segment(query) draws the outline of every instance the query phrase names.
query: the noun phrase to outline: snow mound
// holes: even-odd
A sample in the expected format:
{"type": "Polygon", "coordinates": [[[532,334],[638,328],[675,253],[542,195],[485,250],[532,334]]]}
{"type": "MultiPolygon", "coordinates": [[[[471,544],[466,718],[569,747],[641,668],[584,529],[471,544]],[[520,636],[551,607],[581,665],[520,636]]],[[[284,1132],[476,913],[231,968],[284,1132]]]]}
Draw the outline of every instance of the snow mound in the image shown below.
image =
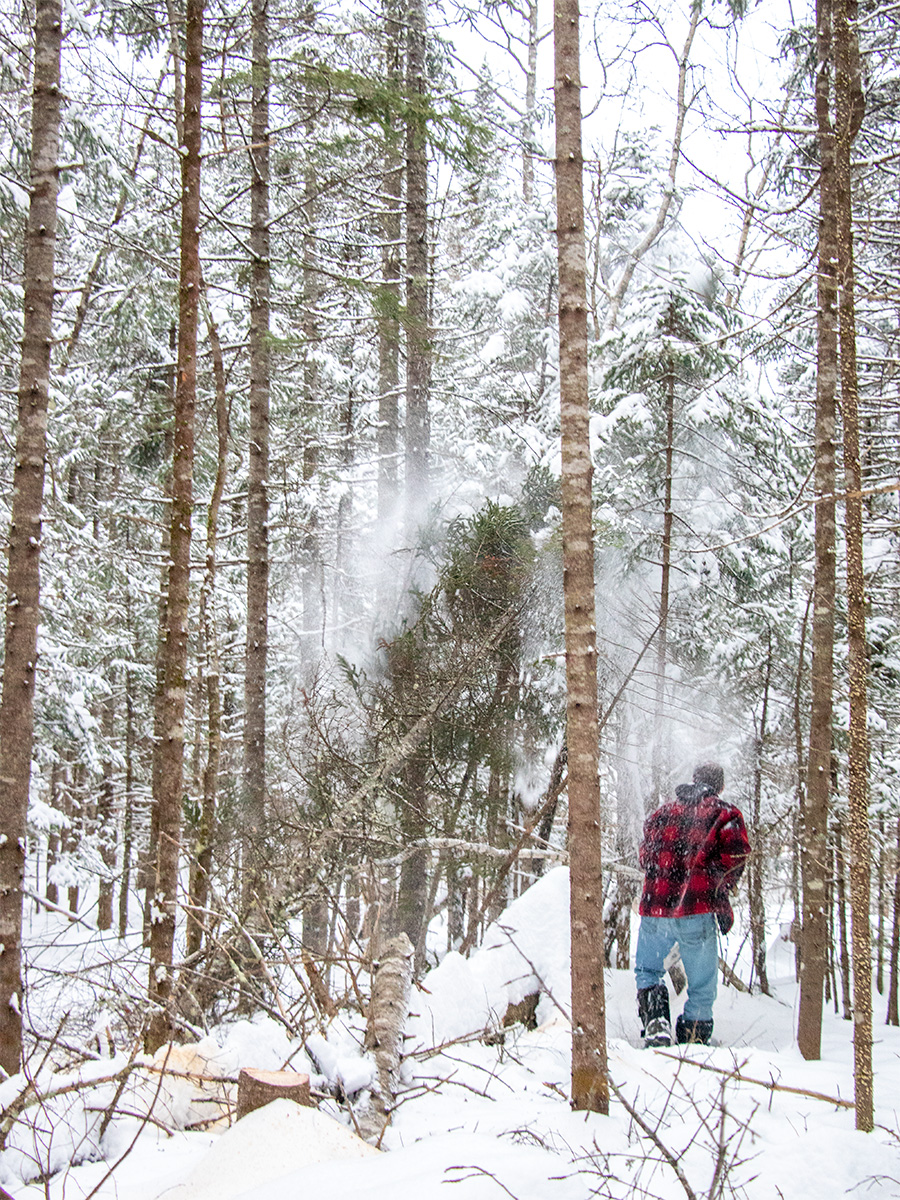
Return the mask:
{"type": "Polygon", "coordinates": [[[567,1013],[570,1000],[570,943],[568,933],[569,869],[560,867],[549,872],[509,906],[488,929],[481,947],[468,961],[455,951],[447,954],[439,966],[427,975],[407,1027],[407,1050],[434,1046],[499,1026],[509,1006],[536,992],[542,993],[537,1016],[541,1022],[560,1009],[567,1013]]]}
{"type": "Polygon", "coordinates": [[[209,1152],[181,1183],[160,1193],[158,1200],[233,1200],[251,1188],[256,1188],[310,1165],[346,1159],[378,1156],[378,1152],[336,1121],[316,1110],[282,1099],[250,1113],[220,1137],[209,1152]]]}
{"type": "Polygon", "coordinates": [[[314,1166],[268,1184],[260,1184],[242,1195],[239,1200],[297,1200],[310,1197],[363,1200],[427,1200],[447,1194],[454,1200],[503,1200],[503,1194],[535,1200],[585,1200],[586,1188],[580,1177],[561,1178],[560,1159],[533,1146],[524,1146],[486,1135],[456,1133],[426,1138],[423,1142],[379,1155],[373,1163],[344,1162],[330,1167],[314,1166]]]}

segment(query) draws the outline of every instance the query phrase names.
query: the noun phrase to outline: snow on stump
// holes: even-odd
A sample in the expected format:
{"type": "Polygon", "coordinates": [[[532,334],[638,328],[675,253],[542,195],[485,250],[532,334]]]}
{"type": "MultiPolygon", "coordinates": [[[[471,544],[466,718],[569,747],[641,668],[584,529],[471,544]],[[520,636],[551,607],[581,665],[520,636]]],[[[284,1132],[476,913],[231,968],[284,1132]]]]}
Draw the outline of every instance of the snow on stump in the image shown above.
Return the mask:
{"type": "Polygon", "coordinates": [[[239,1074],[236,1119],[237,1120],[275,1100],[287,1099],[307,1107],[314,1107],[310,1092],[309,1076],[293,1071],[268,1071],[253,1069],[242,1069],[239,1074]]]}

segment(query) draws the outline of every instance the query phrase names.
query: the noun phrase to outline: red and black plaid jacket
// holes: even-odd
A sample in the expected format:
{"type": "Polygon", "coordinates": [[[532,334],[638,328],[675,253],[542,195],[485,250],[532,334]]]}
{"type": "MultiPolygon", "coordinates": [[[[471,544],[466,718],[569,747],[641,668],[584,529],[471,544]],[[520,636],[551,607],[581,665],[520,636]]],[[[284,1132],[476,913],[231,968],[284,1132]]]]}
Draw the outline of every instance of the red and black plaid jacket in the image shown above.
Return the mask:
{"type": "Polygon", "coordinates": [[[728,894],[740,878],[750,847],[743,818],[739,809],[694,785],[681,785],[676,790],[676,799],[661,806],[646,820],[640,858],[645,877],[640,907],[641,916],[676,917],[713,912],[731,920],[732,914],[728,894]]]}

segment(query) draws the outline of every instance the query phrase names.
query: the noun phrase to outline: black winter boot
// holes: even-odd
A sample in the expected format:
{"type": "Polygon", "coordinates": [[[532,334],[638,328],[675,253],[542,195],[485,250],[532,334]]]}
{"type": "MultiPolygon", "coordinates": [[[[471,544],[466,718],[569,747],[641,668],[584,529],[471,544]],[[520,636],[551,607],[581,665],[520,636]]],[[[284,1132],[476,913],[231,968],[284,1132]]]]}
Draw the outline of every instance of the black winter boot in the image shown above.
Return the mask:
{"type": "Polygon", "coordinates": [[[639,1014],[642,1026],[641,1032],[645,1047],[666,1047],[672,1045],[672,1034],[668,992],[665,984],[658,984],[652,987],[638,990],[637,995],[639,1014]]]}
{"type": "Polygon", "coordinates": [[[696,1020],[686,1018],[680,1014],[676,1022],[676,1036],[678,1044],[687,1044],[694,1043],[708,1045],[713,1031],[713,1020],[696,1020]]]}

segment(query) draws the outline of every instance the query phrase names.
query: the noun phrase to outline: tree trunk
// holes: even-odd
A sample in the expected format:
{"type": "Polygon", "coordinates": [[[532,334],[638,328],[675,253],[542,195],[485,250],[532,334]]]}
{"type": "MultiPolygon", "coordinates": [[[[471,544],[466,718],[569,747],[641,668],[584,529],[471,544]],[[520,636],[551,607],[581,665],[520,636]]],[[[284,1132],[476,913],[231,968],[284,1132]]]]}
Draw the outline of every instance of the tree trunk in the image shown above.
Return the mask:
{"type": "MultiPolygon", "coordinates": [[[[654,805],[661,801],[663,791],[667,787],[670,764],[669,738],[664,731],[666,727],[664,720],[668,622],[670,605],[671,557],[674,514],[672,505],[673,493],[675,418],[675,370],[670,366],[665,375],[664,394],[666,427],[664,492],[663,503],[663,528],[661,550],[661,574],[657,655],[655,752],[653,756],[653,777],[654,805]]],[[[670,305],[666,332],[670,337],[674,336],[674,311],[670,305]]]]}
{"type": "Polygon", "coordinates": [[[60,112],[61,0],[36,0],[31,143],[31,193],[25,239],[23,340],[18,392],[18,412],[8,553],[4,665],[0,717],[0,938],[0,1067],[9,1074],[19,1071],[22,1054],[22,1019],[21,943],[25,865],[25,837],[33,738],[45,449],[48,416],[57,207],[60,112]]]}
{"type": "Polygon", "coordinates": [[[269,404],[270,369],[269,354],[270,251],[269,246],[269,89],[268,0],[252,0],[253,55],[250,246],[252,255],[250,311],[250,418],[249,441],[247,625],[245,677],[244,756],[244,872],[243,909],[246,914],[261,901],[265,886],[264,875],[266,820],[266,674],[268,643],[268,602],[269,580],[268,541],[269,404]]]}
{"type": "Polygon", "coordinates": [[[200,951],[204,929],[209,927],[205,911],[208,905],[212,864],[212,848],[217,816],[218,780],[221,756],[221,734],[222,716],[220,662],[214,600],[217,576],[218,519],[227,475],[227,456],[229,441],[229,415],[224,362],[217,326],[207,311],[207,324],[215,384],[217,440],[216,474],[207,512],[205,566],[199,605],[199,624],[205,658],[204,681],[204,697],[207,716],[206,759],[203,771],[201,807],[191,857],[186,945],[188,958],[200,951]]]}
{"type": "MultiPolygon", "coordinates": [[[[394,929],[395,934],[405,933],[415,948],[419,943],[427,908],[429,852],[426,848],[419,848],[405,858],[400,867],[394,929]]],[[[407,845],[425,838],[429,832],[428,809],[428,796],[426,784],[427,761],[423,752],[416,752],[402,770],[403,791],[399,816],[401,845],[407,845]]]]}
{"type": "Polygon", "coordinates": [[[830,81],[832,65],[831,18],[832,0],[817,0],[817,65],[815,97],[820,165],[819,204],[817,351],[817,377],[815,435],[815,565],[812,642],[811,703],[807,784],[801,829],[802,923],[800,950],[800,994],[798,1020],[798,1046],[805,1060],[820,1058],[823,992],[827,930],[825,901],[828,866],[827,834],[832,742],[832,706],[835,581],[835,395],[837,375],[836,280],[837,231],[835,210],[834,139],[830,110],[830,81]]]}
{"type": "Polygon", "coordinates": [[[187,0],[186,11],[181,222],[181,249],[177,375],[175,396],[172,493],[167,601],[166,638],[163,655],[164,703],[159,757],[158,790],[154,795],[158,829],[154,898],[151,914],[149,996],[152,1009],[145,1041],[146,1051],[152,1053],[171,1038],[174,1022],[174,980],[172,972],[176,917],[184,755],[184,724],[187,681],[188,623],[193,471],[197,369],[197,336],[201,280],[199,260],[203,19],[204,0],[187,0]]]}
{"type": "MultiPolygon", "coordinates": [[[[316,354],[321,338],[319,323],[321,290],[315,239],[317,181],[314,156],[310,152],[304,165],[304,189],[301,201],[303,301],[302,305],[304,437],[302,455],[302,480],[310,497],[314,494],[313,482],[318,470],[323,423],[321,413],[323,402],[320,392],[320,372],[316,354]]],[[[303,626],[299,649],[306,679],[311,687],[324,645],[326,613],[317,506],[309,502],[302,541],[304,564],[302,588],[303,608],[303,626]]],[[[314,95],[307,99],[305,135],[309,145],[314,145],[317,104],[314,95]]]]}
{"type": "Polygon", "coordinates": [[[895,865],[895,880],[893,900],[892,927],[889,964],[888,999],[886,1023],[895,1026],[900,1025],[900,998],[898,994],[900,990],[900,820],[898,820],[895,865]]]}
{"type": "MultiPolygon", "coordinates": [[[[112,761],[107,760],[103,763],[101,780],[98,795],[96,824],[97,834],[104,870],[100,876],[98,893],[97,928],[102,931],[111,929],[113,921],[113,881],[117,855],[116,821],[114,812],[115,796],[112,761]]],[[[114,729],[114,702],[111,696],[105,700],[102,722],[104,738],[111,743],[114,729]]]]}
{"type": "Polygon", "coordinates": [[[876,881],[878,922],[877,927],[876,986],[879,996],[884,993],[884,960],[886,905],[885,867],[884,817],[882,813],[879,817],[879,828],[876,881]]]}
{"type": "Polygon", "coordinates": [[[532,205],[534,191],[534,141],[537,106],[536,96],[537,88],[537,56],[539,39],[538,32],[538,0],[527,0],[528,28],[526,75],[525,112],[523,122],[523,199],[526,205],[532,205]]]}
{"type": "MultiPolygon", "coordinates": [[[[135,804],[134,787],[135,726],[134,717],[134,703],[135,675],[131,670],[125,670],[125,708],[126,712],[125,747],[124,811],[123,816],[122,859],[118,913],[118,937],[123,940],[128,930],[128,916],[134,836],[134,808],[135,804]]],[[[127,600],[130,626],[130,596],[127,600]]]]}
{"type": "MultiPolygon", "coordinates": [[[[394,517],[398,498],[399,377],[399,315],[401,300],[401,244],[402,232],[401,203],[403,168],[398,136],[391,128],[385,137],[382,195],[384,210],[382,221],[382,291],[378,316],[379,394],[377,448],[378,454],[377,507],[379,524],[384,530],[394,517]]],[[[399,90],[402,78],[402,28],[399,0],[385,0],[385,75],[388,86],[399,90]]],[[[389,570],[382,573],[378,583],[386,586],[390,576],[389,570]]]]}
{"type": "Polygon", "coordinates": [[[372,991],[368,1014],[365,1048],[374,1053],[377,1072],[377,1087],[373,1090],[371,1102],[377,1125],[371,1132],[378,1136],[390,1122],[395,1101],[401,1085],[400,1069],[402,1064],[404,1031],[408,1016],[414,969],[414,948],[407,936],[402,933],[382,946],[372,980],[372,991]]]}
{"type": "MultiPolygon", "coordinates": [[[[838,930],[838,964],[841,982],[841,997],[844,1020],[851,1020],[853,1015],[853,1007],[851,999],[850,958],[848,947],[847,930],[846,876],[841,825],[839,820],[835,825],[835,894],[838,930]]],[[[835,1008],[837,1012],[837,996],[835,996],[835,1008]]]]}
{"type": "Polygon", "coordinates": [[[855,1112],[857,1130],[872,1131],[874,1122],[872,1043],[872,1004],[870,838],[868,815],[868,776],[866,594],[863,553],[862,486],[857,373],[851,148],[863,118],[864,106],[856,31],[857,0],[836,0],[834,16],[836,122],[835,153],[839,305],[841,398],[846,499],[845,522],[850,711],[848,781],[850,875],[853,978],[855,1112]]]}
{"type": "MultiPolygon", "coordinates": [[[[151,912],[156,880],[156,864],[158,849],[158,807],[155,801],[160,792],[160,775],[164,737],[165,705],[165,656],[167,641],[168,572],[165,565],[170,557],[172,479],[171,460],[163,481],[163,503],[160,504],[162,529],[160,540],[160,555],[161,561],[159,599],[157,607],[157,638],[155,660],[155,685],[153,705],[153,740],[151,766],[151,794],[154,799],[151,805],[149,835],[147,850],[139,872],[139,887],[145,892],[143,918],[143,939],[145,946],[149,946],[151,931],[151,912]]],[[[176,387],[177,327],[172,324],[169,331],[170,362],[167,371],[167,401],[174,411],[176,387]]],[[[165,440],[165,459],[170,461],[172,452],[172,434],[167,434],[165,440]]],[[[181,109],[176,109],[177,127],[181,138],[181,109]]]]}
{"type": "MultiPolygon", "coordinates": [[[[74,854],[81,839],[84,827],[84,817],[80,795],[80,764],[73,761],[74,753],[70,751],[67,772],[66,805],[65,809],[69,822],[64,831],[63,844],[63,851],[68,857],[74,854]]],[[[77,914],[79,906],[79,886],[71,883],[67,889],[67,905],[71,913],[77,914]]]]}
{"type": "Polygon", "coordinates": [[[554,13],[554,87],[556,130],[557,234],[558,253],[563,540],[567,709],[566,732],[568,767],[572,1005],[572,1107],[608,1114],[609,1098],[605,1028],[603,898],[602,887],[594,563],[587,371],[587,313],[580,91],[579,18],[577,0],[558,0],[554,13]]]}
{"type": "Polygon", "coordinates": [[[762,772],[772,668],[772,648],[769,636],[766,663],[766,672],[758,731],[754,748],[754,774],[753,801],[751,815],[751,842],[753,849],[748,865],[748,887],[750,918],[751,952],[754,970],[761,994],[770,995],[767,973],[766,952],[766,925],[764,895],[764,864],[766,860],[765,842],[761,818],[762,772]]]}
{"type": "Polygon", "coordinates": [[[428,499],[429,397],[431,373],[431,348],[428,324],[427,157],[427,125],[424,115],[426,91],[426,0],[409,0],[407,11],[407,53],[406,76],[410,105],[406,128],[406,327],[407,349],[406,398],[406,518],[408,529],[413,530],[423,516],[428,499]]]}
{"type": "MultiPolygon", "coordinates": [[[[51,828],[48,833],[46,897],[51,904],[59,904],[59,891],[58,886],[52,878],[52,869],[58,860],[60,849],[60,834],[58,829],[51,828]]],[[[62,809],[60,784],[61,770],[59,762],[55,760],[51,765],[50,774],[50,801],[51,807],[58,811],[62,809]]]]}

